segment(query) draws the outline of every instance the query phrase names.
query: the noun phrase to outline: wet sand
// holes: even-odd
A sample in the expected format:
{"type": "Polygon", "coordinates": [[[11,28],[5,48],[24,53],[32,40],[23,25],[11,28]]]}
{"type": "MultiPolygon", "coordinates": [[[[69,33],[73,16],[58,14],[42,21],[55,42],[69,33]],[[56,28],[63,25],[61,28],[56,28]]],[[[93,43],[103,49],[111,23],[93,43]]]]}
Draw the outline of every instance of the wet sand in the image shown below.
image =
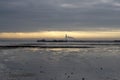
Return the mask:
{"type": "Polygon", "coordinates": [[[0,80],[119,80],[120,78],[120,54],[120,47],[118,46],[97,46],[94,48],[20,48],[4,49],[0,49],[0,80]]]}

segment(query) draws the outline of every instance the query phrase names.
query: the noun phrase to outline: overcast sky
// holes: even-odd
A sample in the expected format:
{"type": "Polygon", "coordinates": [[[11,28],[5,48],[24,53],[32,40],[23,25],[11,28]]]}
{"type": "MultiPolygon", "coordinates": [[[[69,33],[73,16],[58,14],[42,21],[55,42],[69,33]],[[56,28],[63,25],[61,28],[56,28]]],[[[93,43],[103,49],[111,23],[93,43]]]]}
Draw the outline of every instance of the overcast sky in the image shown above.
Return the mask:
{"type": "Polygon", "coordinates": [[[67,31],[71,30],[76,31],[82,31],[87,30],[85,31],[94,30],[98,30],[96,31],[103,30],[110,30],[115,29],[115,30],[120,28],[120,0],[0,0],[0,32],[26,32],[45,31],[55,31],[53,30],[60,31],[67,31]]]}

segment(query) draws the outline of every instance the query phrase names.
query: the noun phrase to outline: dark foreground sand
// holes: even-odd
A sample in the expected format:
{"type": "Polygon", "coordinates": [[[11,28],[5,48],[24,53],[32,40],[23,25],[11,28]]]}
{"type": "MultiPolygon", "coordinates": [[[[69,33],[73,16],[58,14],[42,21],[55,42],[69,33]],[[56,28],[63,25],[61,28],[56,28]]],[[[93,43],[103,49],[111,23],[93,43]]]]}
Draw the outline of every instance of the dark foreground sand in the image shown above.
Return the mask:
{"type": "Polygon", "coordinates": [[[118,46],[94,46],[94,48],[24,48],[0,49],[0,80],[120,80],[120,47],[118,46]]]}

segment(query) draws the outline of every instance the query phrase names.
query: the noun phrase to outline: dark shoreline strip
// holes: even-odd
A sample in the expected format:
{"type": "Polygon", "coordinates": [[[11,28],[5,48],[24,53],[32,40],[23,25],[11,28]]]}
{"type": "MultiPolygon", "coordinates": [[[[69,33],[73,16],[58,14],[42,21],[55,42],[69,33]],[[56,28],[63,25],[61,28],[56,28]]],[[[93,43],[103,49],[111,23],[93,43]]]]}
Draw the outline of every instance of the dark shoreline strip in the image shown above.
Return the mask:
{"type": "Polygon", "coordinates": [[[19,45],[21,46],[17,45],[14,46],[12,45],[8,46],[0,46],[0,49],[9,48],[93,48],[95,47],[85,46],[47,46],[49,45],[45,46],[23,46],[19,45]]]}

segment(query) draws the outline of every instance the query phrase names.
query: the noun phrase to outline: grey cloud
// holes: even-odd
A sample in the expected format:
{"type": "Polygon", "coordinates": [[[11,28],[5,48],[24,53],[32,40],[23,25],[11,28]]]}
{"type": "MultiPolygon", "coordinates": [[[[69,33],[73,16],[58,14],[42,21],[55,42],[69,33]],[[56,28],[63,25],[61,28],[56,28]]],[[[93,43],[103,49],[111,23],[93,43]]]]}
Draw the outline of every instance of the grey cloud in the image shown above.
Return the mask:
{"type": "Polygon", "coordinates": [[[87,30],[91,29],[95,30],[103,28],[109,29],[114,27],[115,28],[119,28],[120,22],[119,24],[120,19],[120,15],[119,17],[120,11],[120,5],[119,7],[120,1],[118,0],[0,0],[0,32],[10,32],[15,31],[13,32],[22,31],[30,31],[49,30],[87,30]]]}

